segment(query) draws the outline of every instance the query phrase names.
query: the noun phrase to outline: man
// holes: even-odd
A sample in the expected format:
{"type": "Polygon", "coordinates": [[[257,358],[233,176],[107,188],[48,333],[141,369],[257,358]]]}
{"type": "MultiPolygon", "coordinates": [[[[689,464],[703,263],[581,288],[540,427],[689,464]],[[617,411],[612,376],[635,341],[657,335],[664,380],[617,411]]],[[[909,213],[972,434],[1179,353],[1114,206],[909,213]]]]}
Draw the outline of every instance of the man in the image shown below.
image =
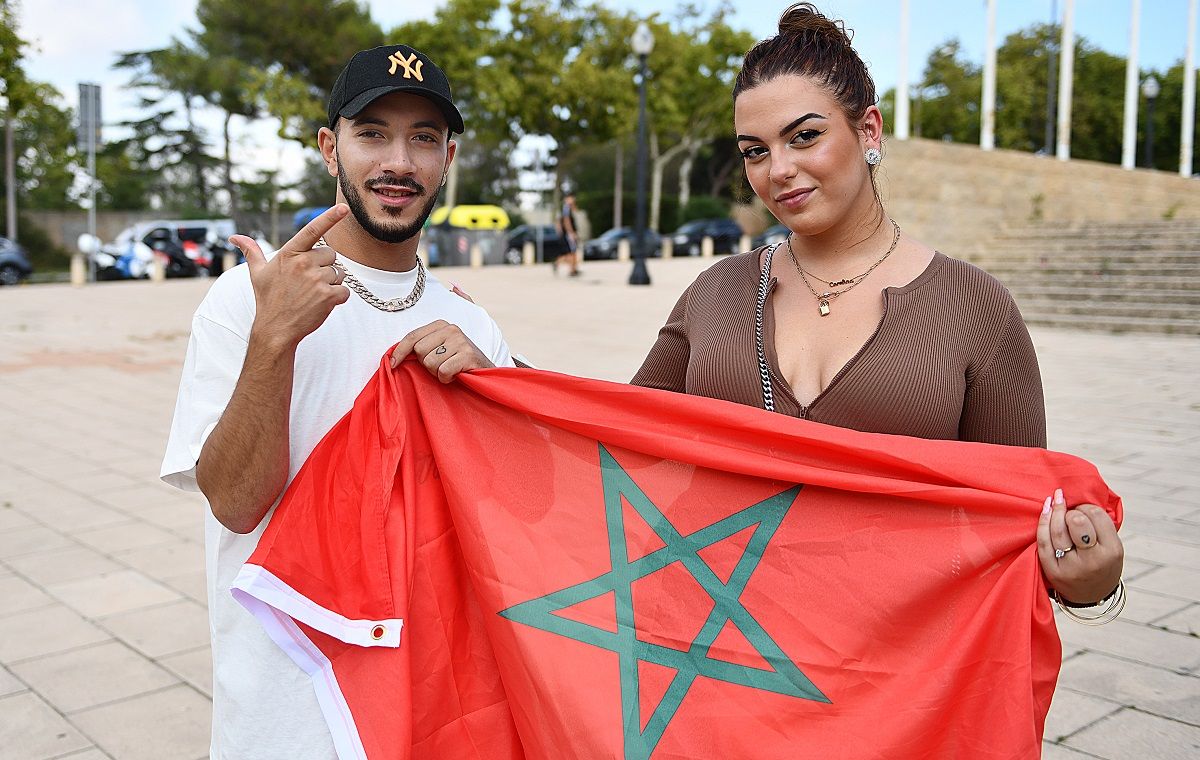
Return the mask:
{"type": "Polygon", "coordinates": [[[250,237],[231,237],[247,260],[218,279],[196,312],[172,428],[161,473],[164,480],[180,488],[201,490],[207,499],[205,538],[214,676],[213,759],[335,758],[334,747],[308,677],[230,595],[230,584],[254,548],[278,499],[319,440],[349,409],[388,347],[402,338],[406,351],[416,347],[424,365],[447,380],[462,369],[513,364],[498,327],[482,309],[454,294],[426,273],[416,254],[420,234],[456,151],[450,135],[464,130],[445,75],[426,55],[404,45],[393,45],[355,53],[334,84],[328,104],[328,126],[319,129],[318,144],[330,175],[337,178],[337,205],[312,221],[268,260],[250,237]]]}
{"type": "Polygon", "coordinates": [[[553,267],[556,275],[559,264],[565,261],[570,267],[569,276],[579,276],[580,272],[578,264],[578,245],[579,241],[576,214],[575,193],[567,193],[559,219],[559,228],[567,245],[568,252],[556,258],[553,267]]]}

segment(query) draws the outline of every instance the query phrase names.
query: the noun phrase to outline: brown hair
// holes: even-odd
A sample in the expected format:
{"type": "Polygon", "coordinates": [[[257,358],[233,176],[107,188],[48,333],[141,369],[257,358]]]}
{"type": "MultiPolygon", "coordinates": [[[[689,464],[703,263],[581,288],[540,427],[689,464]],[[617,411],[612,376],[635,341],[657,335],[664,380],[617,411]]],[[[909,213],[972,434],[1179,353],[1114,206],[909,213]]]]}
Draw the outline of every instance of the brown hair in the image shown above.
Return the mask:
{"type": "Polygon", "coordinates": [[[781,76],[798,75],[813,79],[830,92],[840,104],[845,115],[852,124],[856,123],[876,101],[875,85],[862,60],[851,45],[853,34],[841,21],[834,21],[825,16],[810,2],[792,4],[780,17],[777,34],[758,42],[747,52],[741,69],[737,76],[732,93],[735,100],[740,93],[781,76]]]}

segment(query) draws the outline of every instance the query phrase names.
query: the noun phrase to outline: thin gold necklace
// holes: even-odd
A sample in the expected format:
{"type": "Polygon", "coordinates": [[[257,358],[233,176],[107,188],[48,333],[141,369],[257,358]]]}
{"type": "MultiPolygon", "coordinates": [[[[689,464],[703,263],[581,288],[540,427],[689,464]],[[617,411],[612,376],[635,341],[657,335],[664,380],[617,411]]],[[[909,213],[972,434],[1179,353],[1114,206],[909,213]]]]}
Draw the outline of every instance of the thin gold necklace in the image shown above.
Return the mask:
{"type": "Polygon", "coordinates": [[[886,260],[895,249],[899,241],[901,232],[900,227],[895,220],[890,219],[894,229],[893,238],[891,244],[883,256],[874,263],[864,272],[855,276],[832,281],[826,281],[807,272],[800,266],[793,250],[790,233],[786,240],[790,258],[805,285],[817,300],[819,313],[822,317],[830,315],[830,302],[843,294],[847,293],[863,281],[876,268],[886,260]],[[830,290],[820,293],[814,288],[809,281],[808,277],[828,285],[830,290]],[[835,289],[842,286],[846,286],[839,290],[835,289]]]}

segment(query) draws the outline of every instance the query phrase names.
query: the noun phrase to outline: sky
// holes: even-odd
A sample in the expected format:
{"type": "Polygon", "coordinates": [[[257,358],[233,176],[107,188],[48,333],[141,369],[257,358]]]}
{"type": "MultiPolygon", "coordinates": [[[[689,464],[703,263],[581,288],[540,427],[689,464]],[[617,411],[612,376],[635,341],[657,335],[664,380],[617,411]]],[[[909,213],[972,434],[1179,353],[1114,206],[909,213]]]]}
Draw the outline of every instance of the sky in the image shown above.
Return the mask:
{"type": "MultiPolygon", "coordinates": [[[[128,73],[110,69],[119,52],[160,48],[196,25],[193,0],[18,0],[20,35],[34,43],[25,63],[32,78],[54,84],[72,109],[77,105],[78,82],[95,82],[103,87],[103,114],[106,125],[137,115],[135,94],[123,89],[128,73]]],[[[917,79],[929,52],[950,38],[959,38],[966,56],[982,63],[986,29],[985,0],[910,0],[909,81],[917,79]]],[[[827,16],[843,19],[855,33],[854,45],[870,68],[880,94],[895,85],[900,62],[898,35],[901,0],[824,0],[816,3],[827,16]]],[[[1165,69],[1185,56],[1188,0],[1142,0],[1139,61],[1142,68],[1165,69]]],[[[1107,52],[1125,57],[1129,49],[1130,0],[1075,0],[1075,33],[1107,52]]],[[[236,128],[235,161],[241,167],[282,168],[284,176],[295,176],[304,156],[299,144],[276,139],[277,123],[262,119],[253,125],[236,128]]],[[[997,40],[1032,24],[1050,21],[1053,5],[1061,16],[1065,0],[997,0],[997,40]]],[[[761,38],[774,33],[780,13],[790,4],[787,0],[739,0],[731,23],[761,38]]],[[[368,0],[372,17],[386,30],[412,18],[430,18],[440,1],[422,4],[368,0]]],[[[671,17],[678,4],[675,0],[603,0],[613,8],[671,17]]],[[[219,135],[219,120],[214,113],[206,119],[210,135],[219,135]]],[[[702,8],[716,7],[712,0],[694,0],[702,8]]]]}

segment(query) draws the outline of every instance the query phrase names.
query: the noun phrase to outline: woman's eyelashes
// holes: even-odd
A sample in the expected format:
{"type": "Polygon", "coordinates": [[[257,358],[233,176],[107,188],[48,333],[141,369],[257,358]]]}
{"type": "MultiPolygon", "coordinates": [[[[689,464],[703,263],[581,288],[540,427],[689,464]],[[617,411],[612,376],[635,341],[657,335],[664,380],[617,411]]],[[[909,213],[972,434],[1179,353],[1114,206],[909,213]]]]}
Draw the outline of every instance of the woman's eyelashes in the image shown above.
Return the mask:
{"type": "MultiPolygon", "coordinates": [[[[791,145],[804,147],[812,143],[823,134],[826,130],[811,129],[799,130],[794,134],[789,143],[791,145]]],[[[754,145],[740,151],[742,158],[747,161],[753,161],[767,154],[768,152],[767,147],[760,145],[754,145]]]]}

